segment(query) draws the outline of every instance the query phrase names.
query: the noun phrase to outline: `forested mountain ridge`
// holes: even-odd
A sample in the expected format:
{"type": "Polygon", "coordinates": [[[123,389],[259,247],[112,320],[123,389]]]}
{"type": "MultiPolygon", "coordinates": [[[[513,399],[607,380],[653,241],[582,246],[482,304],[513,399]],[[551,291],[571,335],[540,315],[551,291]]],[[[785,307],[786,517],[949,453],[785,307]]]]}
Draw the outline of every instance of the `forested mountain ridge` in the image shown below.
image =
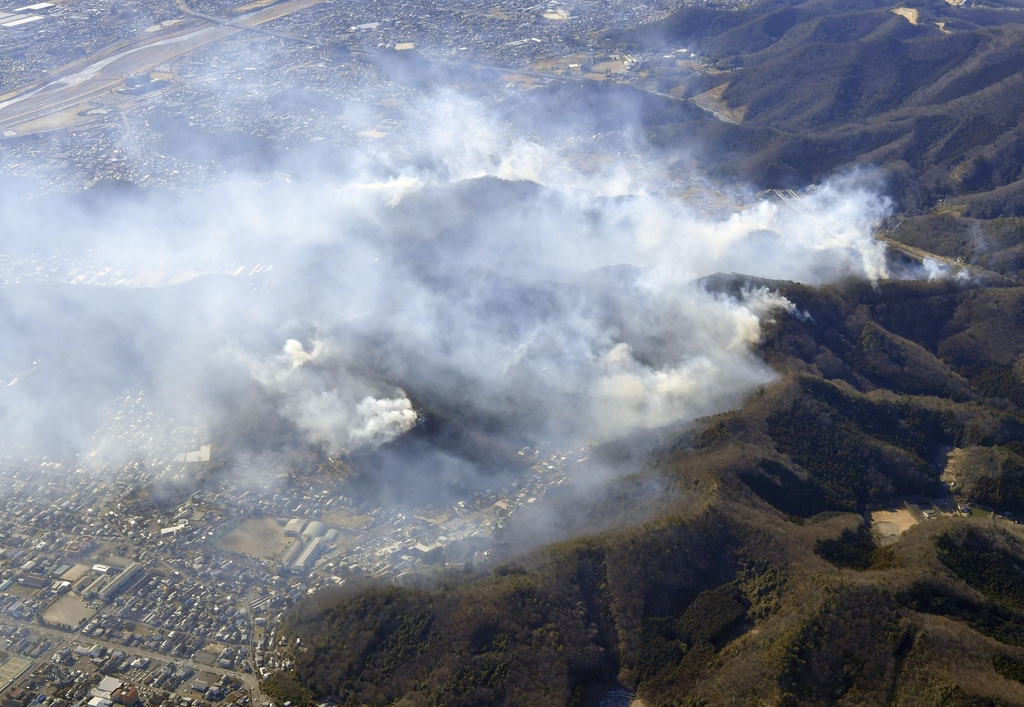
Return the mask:
{"type": "MultiPolygon", "coordinates": [[[[724,173],[737,173],[769,188],[802,185],[850,162],[880,166],[889,174],[892,192],[904,210],[933,207],[944,199],[963,208],[969,216],[1024,215],[1022,160],[1024,156],[1024,126],[1020,123],[1024,102],[1024,20],[1017,5],[973,7],[937,1],[906,3],[898,15],[894,4],[877,2],[848,3],[829,0],[798,2],[775,0],[750,4],[734,12],[689,6],[659,23],[608,33],[608,42],[635,50],[662,51],[682,46],[698,49],[716,69],[679,77],[690,97],[719,87],[721,100],[742,120],[736,125],[709,126],[697,150],[724,173]]],[[[654,127],[652,141],[668,145],[686,138],[678,123],[654,127]]]]}
{"type": "MultiPolygon", "coordinates": [[[[990,335],[981,349],[962,352],[955,342],[991,325],[988,315],[1018,318],[1024,310],[1024,289],[981,290],[951,283],[891,283],[876,289],[854,282],[819,289],[773,282],[812,316],[785,318],[767,332],[761,351],[784,378],[758,392],[743,409],[707,420],[698,431],[657,447],[647,470],[614,483],[606,498],[623,498],[645,476],[662,480],[663,510],[644,523],[542,548],[484,575],[454,573],[427,589],[364,588],[311,599],[292,613],[286,631],[304,638],[297,657],[297,676],[314,696],[335,696],[347,704],[590,704],[607,686],[621,683],[635,689],[646,704],[824,704],[843,697],[867,704],[1024,704],[1024,685],[1011,678],[1024,663],[1024,622],[1015,567],[1024,562],[1023,542],[991,518],[942,518],[917,524],[894,545],[879,546],[865,528],[864,511],[948,495],[935,456],[951,447],[1015,456],[1024,433],[1017,378],[1006,378],[998,391],[983,373],[1008,343],[990,335]],[[895,334],[902,308],[933,313],[895,334]],[[999,309],[978,297],[1005,297],[999,309]]],[[[514,557],[518,529],[513,525],[505,539],[505,551],[514,557]]],[[[993,507],[1011,509],[1017,501],[992,498],[993,507]]],[[[282,675],[271,682],[271,690],[291,680],[282,675]]],[[[1015,490],[1022,480],[1005,475],[1015,490]]],[[[724,278],[714,286],[737,286],[724,278]]]]}
{"type": "Polygon", "coordinates": [[[569,540],[535,547],[530,514],[519,515],[495,548],[503,561],[487,571],[467,567],[399,588],[358,584],[307,599],[288,614],[281,633],[300,638],[293,672],[276,674],[265,684],[270,695],[300,704],[333,699],[348,705],[596,705],[609,689],[624,685],[646,705],[880,705],[989,706],[1024,703],[1024,534],[1008,517],[1024,512],[1024,290],[1018,283],[1024,261],[1024,90],[1024,17],[1009,4],[981,8],[917,2],[914,22],[884,3],[766,1],[731,12],[690,7],[655,25],[607,34],[615,46],[649,49],[693,45],[718,66],[689,81],[687,96],[725,86],[720,99],[744,117],[735,125],[658,105],[645,114],[652,143],[677,146],[700,135],[700,158],[764,187],[800,185],[860,163],[885,170],[900,210],[883,228],[894,241],[975,265],[971,277],[920,281],[844,282],[818,287],[721,274],[703,281],[708,290],[727,292],[764,286],[785,296],[795,307],[764,328],[759,353],[779,376],[734,411],[594,451],[624,472],[596,493],[568,490],[545,499],[569,540]],[[956,504],[982,505],[987,512],[959,513],[956,504]],[[881,525],[899,523],[901,533],[885,533],[881,525]]]}

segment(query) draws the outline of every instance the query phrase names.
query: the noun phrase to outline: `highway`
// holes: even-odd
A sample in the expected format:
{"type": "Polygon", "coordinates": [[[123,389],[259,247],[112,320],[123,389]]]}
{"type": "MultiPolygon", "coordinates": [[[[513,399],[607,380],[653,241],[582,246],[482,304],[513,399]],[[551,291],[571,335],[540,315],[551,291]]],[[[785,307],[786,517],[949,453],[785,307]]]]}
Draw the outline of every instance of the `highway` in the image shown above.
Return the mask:
{"type": "Polygon", "coordinates": [[[0,97],[0,136],[7,137],[75,126],[90,121],[92,117],[76,115],[91,99],[114,90],[128,77],[151,70],[160,65],[240,32],[254,29],[286,39],[301,41],[291,36],[259,29],[260,25],[317,4],[322,0],[287,0],[229,19],[212,17],[192,11],[180,0],[178,6],[192,18],[171,27],[140,35],[132,39],[109,46],[87,58],[77,60],[58,69],[42,80],[0,97]]]}

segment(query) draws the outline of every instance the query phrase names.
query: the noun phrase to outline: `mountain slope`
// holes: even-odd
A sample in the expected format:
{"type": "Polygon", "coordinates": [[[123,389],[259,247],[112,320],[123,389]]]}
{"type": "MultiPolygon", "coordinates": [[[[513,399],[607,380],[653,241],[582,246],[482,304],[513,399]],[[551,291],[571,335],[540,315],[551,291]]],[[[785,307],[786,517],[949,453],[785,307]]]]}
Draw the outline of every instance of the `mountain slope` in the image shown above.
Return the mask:
{"type": "MultiPolygon", "coordinates": [[[[938,2],[911,2],[914,21],[894,13],[892,3],[847,3],[834,0],[787,1],[770,0],[731,11],[689,6],[661,22],[629,30],[615,30],[606,35],[610,45],[658,53],[681,46],[697,48],[715,70],[681,74],[671,67],[655,67],[668,83],[675,74],[691,96],[724,85],[721,100],[735,113],[743,113],[742,124],[704,130],[711,141],[700,147],[708,163],[767,187],[786,187],[807,182],[852,162],[882,166],[890,177],[893,191],[905,209],[933,205],[943,199],[958,199],[971,215],[1024,214],[1021,161],[1024,156],[1024,131],[1019,121],[1024,107],[1024,26],[1017,7],[981,9],[938,2]]],[[[685,130],[671,125],[654,127],[652,140],[666,146],[684,139],[685,130]]]]}
{"type": "MultiPolygon", "coordinates": [[[[615,514],[615,498],[643,478],[660,478],[662,506],[652,519],[533,551],[483,576],[472,571],[451,573],[419,589],[368,586],[315,597],[292,612],[283,632],[303,638],[295,655],[297,676],[318,699],[333,695],[345,704],[462,705],[507,704],[593,704],[603,690],[620,683],[636,690],[647,704],[823,704],[841,698],[867,704],[1024,704],[1024,686],[998,672],[997,666],[1024,664],[1023,600],[1013,568],[1024,561],[1024,541],[1015,526],[950,516],[918,523],[880,555],[858,538],[866,510],[930,498],[949,504],[949,491],[939,480],[943,451],[953,446],[1000,451],[1024,439],[1024,418],[1011,398],[991,395],[971,367],[998,357],[1009,337],[992,337],[968,358],[953,344],[962,334],[985,326],[993,307],[976,305],[978,297],[1024,297],[1022,290],[977,290],[945,283],[891,283],[876,290],[853,282],[819,290],[772,282],[811,316],[781,319],[766,335],[762,350],[784,378],[756,394],[743,409],[707,420],[695,433],[667,435],[648,458],[648,470],[614,482],[591,507],[593,515],[615,514]],[[893,334],[901,307],[932,312],[931,318],[893,334]],[[860,571],[829,564],[865,552],[873,558],[860,571]],[[900,376],[900,366],[924,368],[925,377],[900,376]],[[975,647],[970,661],[957,661],[961,644],[975,647]],[[900,391],[878,385],[901,381],[900,391]]],[[[534,519],[526,515],[508,528],[500,551],[515,559],[534,519]]],[[[554,498],[554,515],[583,507],[577,488],[554,498]]],[[[270,682],[271,695],[297,696],[283,675],[270,682]]],[[[746,281],[720,278],[717,287],[737,287],[746,281]]],[[[1011,480],[1024,493],[1024,477],[1011,480]]]]}
{"type": "MultiPolygon", "coordinates": [[[[283,633],[301,638],[293,673],[279,673],[266,684],[270,695],[302,704],[331,697],[350,705],[596,705],[608,690],[624,685],[648,705],[1024,705],[1024,530],[996,513],[1024,513],[1024,288],[1018,285],[1023,258],[1024,131],[1024,20],[1011,2],[976,8],[921,1],[898,15],[888,3],[768,0],[731,11],[689,7],[655,25],[608,33],[610,45],[652,51],[694,46],[715,71],[664,71],[660,80],[681,82],[688,97],[721,87],[720,98],[742,120],[731,125],[669,98],[645,98],[638,115],[655,145],[688,146],[721,174],[746,176],[763,187],[799,185],[855,164],[874,164],[887,172],[901,210],[883,229],[893,242],[982,266],[961,279],[841,283],[819,288],[725,274],[705,279],[708,290],[734,293],[753,286],[777,290],[796,306],[764,329],[759,353],[779,375],[736,409],[686,429],[668,428],[595,449],[594,461],[621,473],[599,489],[569,485],[515,516],[494,549],[499,559],[489,570],[464,567],[394,588],[362,584],[310,598],[287,615],[283,633]],[[963,515],[957,505],[980,504],[991,510],[963,515]]],[[[538,106],[624,104],[629,88],[561,87],[530,92],[538,106]]]]}

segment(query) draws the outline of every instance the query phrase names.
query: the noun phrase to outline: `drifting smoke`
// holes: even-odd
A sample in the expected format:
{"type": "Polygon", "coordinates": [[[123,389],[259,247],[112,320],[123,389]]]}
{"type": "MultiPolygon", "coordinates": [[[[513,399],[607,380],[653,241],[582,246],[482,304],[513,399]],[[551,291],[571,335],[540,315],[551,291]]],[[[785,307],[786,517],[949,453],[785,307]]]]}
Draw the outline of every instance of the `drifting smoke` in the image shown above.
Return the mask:
{"type": "Polygon", "coordinates": [[[312,353],[306,352],[302,343],[294,339],[288,339],[285,344],[284,348],[284,352],[291,360],[291,364],[292,368],[298,368],[312,360],[320,353],[320,348],[323,342],[317,342],[312,353]]]}
{"type": "Polygon", "coordinates": [[[357,443],[365,443],[378,445],[391,441],[411,429],[417,419],[417,414],[412,408],[411,402],[406,398],[376,399],[368,396],[361,401],[357,407],[357,411],[362,421],[362,427],[353,430],[353,437],[357,443]]]}
{"type": "Polygon", "coordinates": [[[413,427],[418,417],[403,391],[396,389],[388,399],[363,394],[370,386],[346,369],[344,359],[322,341],[315,342],[312,352],[307,352],[301,342],[290,338],[285,344],[282,355],[269,361],[253,364],[253,377],[276,404],[277,412],[293,424],[306,444],[319,446],[330,455],[368,445],[377,446],[391,441],[413,427]]]}
{"type": "MultiPolygon", "coordinates": [[[[631,346],[624,342],[617,343],[598,360],[599,375],[592,388],[593,425],[598,439],[611,439],[625,430],[655,428],[721,411],[735,405],[751,390],[774,379],[773,373],[750,355],[750,347],[759,341],[761,324],[774,310],[790,311],[794,306],[784,298],[762,289],[744,295],[741,301],[709,297],[700,304],[706,320],[692,324],[705,327],[702,349],[674,365],[658,368],[638,360],[631,346]]],[[[696,300],[702,299],[699,293],[693,293],[696,300]]]]}
{"type": "Polygon", "coordinates": [[[621,164],[586,175],[555,151],[510,137],[475,104],[443,93],[426,104],[421,158],[399,163],[385,151],[352,155],[343,176],[298,169],[302,158],[290,157],[290,179],[240,177],[192,192],[115,194],[96,203],[69,196],[29,202],[7,194],[0,218],[10,248],[73,253],[127,273],[121,287],[12,282],[2,291],[0,373],[11,378],[40,361],[22,385],[2,389],[0,407],[10,438],[68,453],[117,448],[117,439],[97,438],[95,410],[130,386],[147,390],[155,419],[184,420],[202,414],[220,445],[278,454],[313,444],[330,454],[392,443],[424,421],[418,400],[477,435],[567,444],[612,439],[631,430],[678,424],[728,409],[774,375],[752,351],[765,320],[794,314],[792,304],[766,288],[748,290],[736,298],[707,291],[699,278],[723,271],[817,284],[852,276],[877,280],[888,276],[884,246],[872,237],[872,228],[891,208],[869,173],[846,175],[784,202],[762,198],[723,218],[668,197],[621,164]],[[173,287],[139,290],[141,272],[159,271],[173,287]],[[273,264],[253,287],[254,263],[273,264]]]}

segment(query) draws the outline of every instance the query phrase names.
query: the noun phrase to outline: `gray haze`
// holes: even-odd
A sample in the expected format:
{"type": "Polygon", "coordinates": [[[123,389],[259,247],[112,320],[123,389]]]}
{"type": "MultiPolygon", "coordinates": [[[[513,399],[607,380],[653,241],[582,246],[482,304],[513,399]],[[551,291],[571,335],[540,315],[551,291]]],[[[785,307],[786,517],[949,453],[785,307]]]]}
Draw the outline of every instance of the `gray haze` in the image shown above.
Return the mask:
{"type": "MultiPolygon", "coordinates": [[[[213,441],[219,449],[247,455],[254,469],[285,465],[311,448],[332,456],[396,443],[433,419],[509,445],[543,442],[567,447],[694,419],[731,408],[774,375],[752,352],[766,319],[800,315],[784,298],[766,289],[751,289],[738,298],[706,291],[697,280],[718,271],[818,284],[852,276],[875,280],[888,277],[884,246],[872,238],[872,228],[890,209],[869,172],[837,178],[788,203],[756,198],[731,216],[712,215],[653,189],[643,173],[618,164],[587,174],[551,148],[512,135],[480,105],[454,93],[423,99],[419,154],[395,156],[382,149],[348,153],[323,170],[314,152],[292,155],[269,171],[239,172],[177,192],[123,188],[45,195],[11,184],[0,196],[0,219],[5,253],[45,258],[67,255],[97,270],[125,271],[124,280],[107,287],[67,283],[67,264],[10,282],[0,293],[0,414],[7,443],[27,453],[76,454],[95,467],[141,458],[160,464],[185,445],[213,441]],[[151,433],[127,442],[104,416],[118,398],[144,396],[151,433]]],[[[416,463],[449,465],[456,473],[478,473],[488,463],[420,437],[416,463]]]]}

